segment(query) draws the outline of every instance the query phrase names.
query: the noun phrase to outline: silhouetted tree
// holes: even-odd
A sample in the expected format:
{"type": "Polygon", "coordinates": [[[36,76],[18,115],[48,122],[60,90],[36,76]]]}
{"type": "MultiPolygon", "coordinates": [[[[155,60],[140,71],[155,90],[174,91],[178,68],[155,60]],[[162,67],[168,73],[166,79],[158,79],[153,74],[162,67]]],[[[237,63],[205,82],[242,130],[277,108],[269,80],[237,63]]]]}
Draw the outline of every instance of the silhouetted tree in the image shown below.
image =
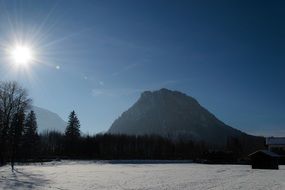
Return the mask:
{"type": "MultiPolygon", "coordinates": [[[[150,135],[152,136],[145,135],[141,136],[115,135],[109,134],[84,135],[74,141],[68,140],[65,135],[54,131],[42,133],[40,136],[41,140],[41,150],[40,154],[43,159],[67,158],[86,159],[109,159],[113,160],[120,159],[162,159],[195,160],[199,161],[206,160],[213,163],[232,163],[238,159],[236,152],[232,151],[226,151],[226,149],[209,145],[204,142],[185,140],[173,140],[159,136],[150,135]]],[[[252,146],[250,143],[245,146],[252,146]]],[[[257,149],[257,147],[252,147],[253,149],[257,149]]],[[[233,150],[239,150],[238,148],[233,150]]]]}
{"type": "Polygon", "coordinates": [[[242,153],[243,149],[240,139],[236,137],[228,137],[227,139],[226,148],[228,151],[232,151],[235,155],[236,157],[240,157],[242,153]]]}
{"type": "Polygon", "coordinates": [[[22,109],[21,111],[20,111],[14,115],[8,134],[10,138],[10,158],[12,170],[14,170],[14,167],[15,159],[17,156],[18,150],[20,143],[21,138],[24,126],[25,115],[22,109]]]}
{"type": "Polygon", "coordinates": [[[76,115],[75,111],[72,111],[69,116],[69,119],[68,124],[66,128],[65,134],[68,139],[78,139],[80,136],[80,123],[76,115]]]}
{"type": "Polygon", "coordinates": [[[4,125],[3,120],[4,120],[3,116],[3,112],[0,108],[0,166],[4,164],[4,156],[3,147],[5,143],[4,142],[5,138],[4,133],[4,125]]]}
{"type": "Polygon", "coordinates": [[[18,131],[22,126],[23,119],[25,111],[29,108],[31,100],[28,98],[26,90],[21,87],[15,82],[0,82],[0,100],[1,124],[0,151],[0,158],[1,164],[5,164],[4,163],[7,158],[7,154],[11,154],[9,158],[14,159],[17,149],[13,150],[7,150],[7,148],[13,148],[17,147],[19,142],[18,137],[21,133],[18,131]],[[10,143],[10,146],[7,144],[10,143]]]}
{"type": "Polygon", "coordinates": [[[75,111],[72,111],[69,116],[69,119],[68,124],[66,128],[65,135],[65,147],[67,155],[72,156],[76,156],[76,151],[78,150],[80,133],[80,123],[76,115],[75,111]]]}
{"type": "Polygon", "coordinates": [[[23,145],[22,147],[23,155],[25,155],[25,158],[34,158],[38,151],[39,142],[39,138],[37,130],[37,121],[36,116],[34,111],[30,111],[27,116],[25,122],[23,133],[23,145]]]}
{"type": "Polygon", "coordinates": [[[40,139],[41,151],[40,156],[43,158],[56,158],[62,156],[66,156],[64,152],[64,137],[66,136],[61,133],[56,131],[44,131],[44,132],[40,134],[40,139]]]}

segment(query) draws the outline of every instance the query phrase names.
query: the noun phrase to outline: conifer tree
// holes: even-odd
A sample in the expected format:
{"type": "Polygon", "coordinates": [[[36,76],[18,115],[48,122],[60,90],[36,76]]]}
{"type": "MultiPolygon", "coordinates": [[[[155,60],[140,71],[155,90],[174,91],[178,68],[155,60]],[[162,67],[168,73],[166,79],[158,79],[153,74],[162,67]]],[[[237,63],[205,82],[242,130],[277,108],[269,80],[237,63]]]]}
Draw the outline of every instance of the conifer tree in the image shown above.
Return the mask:
{"type": "Polygon", "coordinates": [[[79,138],[80,136],[80,123],[75,112],[76,111],[72,111],[69,116],[69,119],[68,124],[66,128],[65,134],[68,139],[74,140],[79,138]]]}
{"type": "Polygon", "coordinates": [[[33,158],[36,154],[38,150],[37,148],[38,146],[39,138],[37,130],[37,122],[36,115],[34,111],[30,111],[27,116],[25,122],[23,133],[23,150],[26,157],[33,158]]]}
{"type": "Polygon", "coordinates": [[[29,137],[33,138],[37,136],[38,136],[37,129],[37,121],[35,112],[33,110],[29,112],[27,116],[25,121],[24,134],[25,136],[29,136],[29,137]]]}
{"type": "Polygon", "coordinates": [[[79,142],[80,132],[80,123],[76,115],[75,111],[72,111],[69,116],[68,124],[65,131],[65,154],[71,157],[75,157],[77,155],[78,151],[79,142]]]}

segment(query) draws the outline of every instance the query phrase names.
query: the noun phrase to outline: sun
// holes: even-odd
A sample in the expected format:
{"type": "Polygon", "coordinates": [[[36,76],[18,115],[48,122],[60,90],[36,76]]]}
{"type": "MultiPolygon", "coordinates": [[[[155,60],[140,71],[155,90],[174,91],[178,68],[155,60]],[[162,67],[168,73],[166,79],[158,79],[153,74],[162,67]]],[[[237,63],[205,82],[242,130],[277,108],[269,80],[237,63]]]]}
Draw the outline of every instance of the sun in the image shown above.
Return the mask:
{"type": "Polygon", "coordinates": [[[32,48],[26,45],[18,45],[10,49],[9,53],[12,61],[16,64],[20,66],[25,66],[31,63],[34,59],[34,53],[32,48]]]}

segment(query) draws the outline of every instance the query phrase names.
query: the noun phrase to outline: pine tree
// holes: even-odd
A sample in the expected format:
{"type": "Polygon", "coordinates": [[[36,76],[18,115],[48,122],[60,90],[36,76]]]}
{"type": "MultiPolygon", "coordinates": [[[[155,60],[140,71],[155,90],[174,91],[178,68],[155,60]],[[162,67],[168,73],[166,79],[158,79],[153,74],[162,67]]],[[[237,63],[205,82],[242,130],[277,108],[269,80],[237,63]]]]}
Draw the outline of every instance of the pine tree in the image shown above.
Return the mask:
{"type": "Polygon", "coordinates": [[[30,112],[27,116],[25,122],[24,132],[24,136],[27,136],[33,138],[37,136],[38,136],[37,129],[37,121],[36,116],[34,111],[30,111],[30,112]]]}
{"type": "Polygon", "coordinates": [[[23,133],[23,150],[26,157],[30,158],[34,158],[38,150],[38,146],[39,138],[37,130],[37,121],[36,116],[34,111],[30,111],[26,118],[23,133]]]}
{"type": "Polygon", "coordinates": [[[76,115],[75,111],[72,111],[69,116],[69,119],[68,124],[66,128],[65,135],[65,143],[64,148],[65,146],[65,154],[71,157],[75,157],[77,155],[78,151],[79,142],[80,132],[80,123],[76,115]]]}
{"type": "Polygon", "coordinates": [[[75,111],[72,111],[69,116],[69,119],[68,124],[66,128],[65,134],[68,139],[73,140],[78,139],[80,136],[80,123],[76,115],[75,111]]]}

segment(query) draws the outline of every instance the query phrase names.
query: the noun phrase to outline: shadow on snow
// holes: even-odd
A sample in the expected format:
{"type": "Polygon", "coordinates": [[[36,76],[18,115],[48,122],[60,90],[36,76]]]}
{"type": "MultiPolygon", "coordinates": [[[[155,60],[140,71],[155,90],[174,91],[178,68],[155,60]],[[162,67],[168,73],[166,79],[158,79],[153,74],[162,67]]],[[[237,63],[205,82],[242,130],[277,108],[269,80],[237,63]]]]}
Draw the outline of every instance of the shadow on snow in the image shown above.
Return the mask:
{"type": "Polygon", "coordinates": [[[14,172],[11,172],[10,176],[4,177],[3,175],[1,180],[0,178],[0,183],[4,184],[2,185],[3,189],[21,190],[24,189],[38,189],[41,187],[45,186],[51,182],[47,179],[46,179],[44,175],[31,173],[32,172],[21,171],[17,169],[15,169],[14,172]]]}

